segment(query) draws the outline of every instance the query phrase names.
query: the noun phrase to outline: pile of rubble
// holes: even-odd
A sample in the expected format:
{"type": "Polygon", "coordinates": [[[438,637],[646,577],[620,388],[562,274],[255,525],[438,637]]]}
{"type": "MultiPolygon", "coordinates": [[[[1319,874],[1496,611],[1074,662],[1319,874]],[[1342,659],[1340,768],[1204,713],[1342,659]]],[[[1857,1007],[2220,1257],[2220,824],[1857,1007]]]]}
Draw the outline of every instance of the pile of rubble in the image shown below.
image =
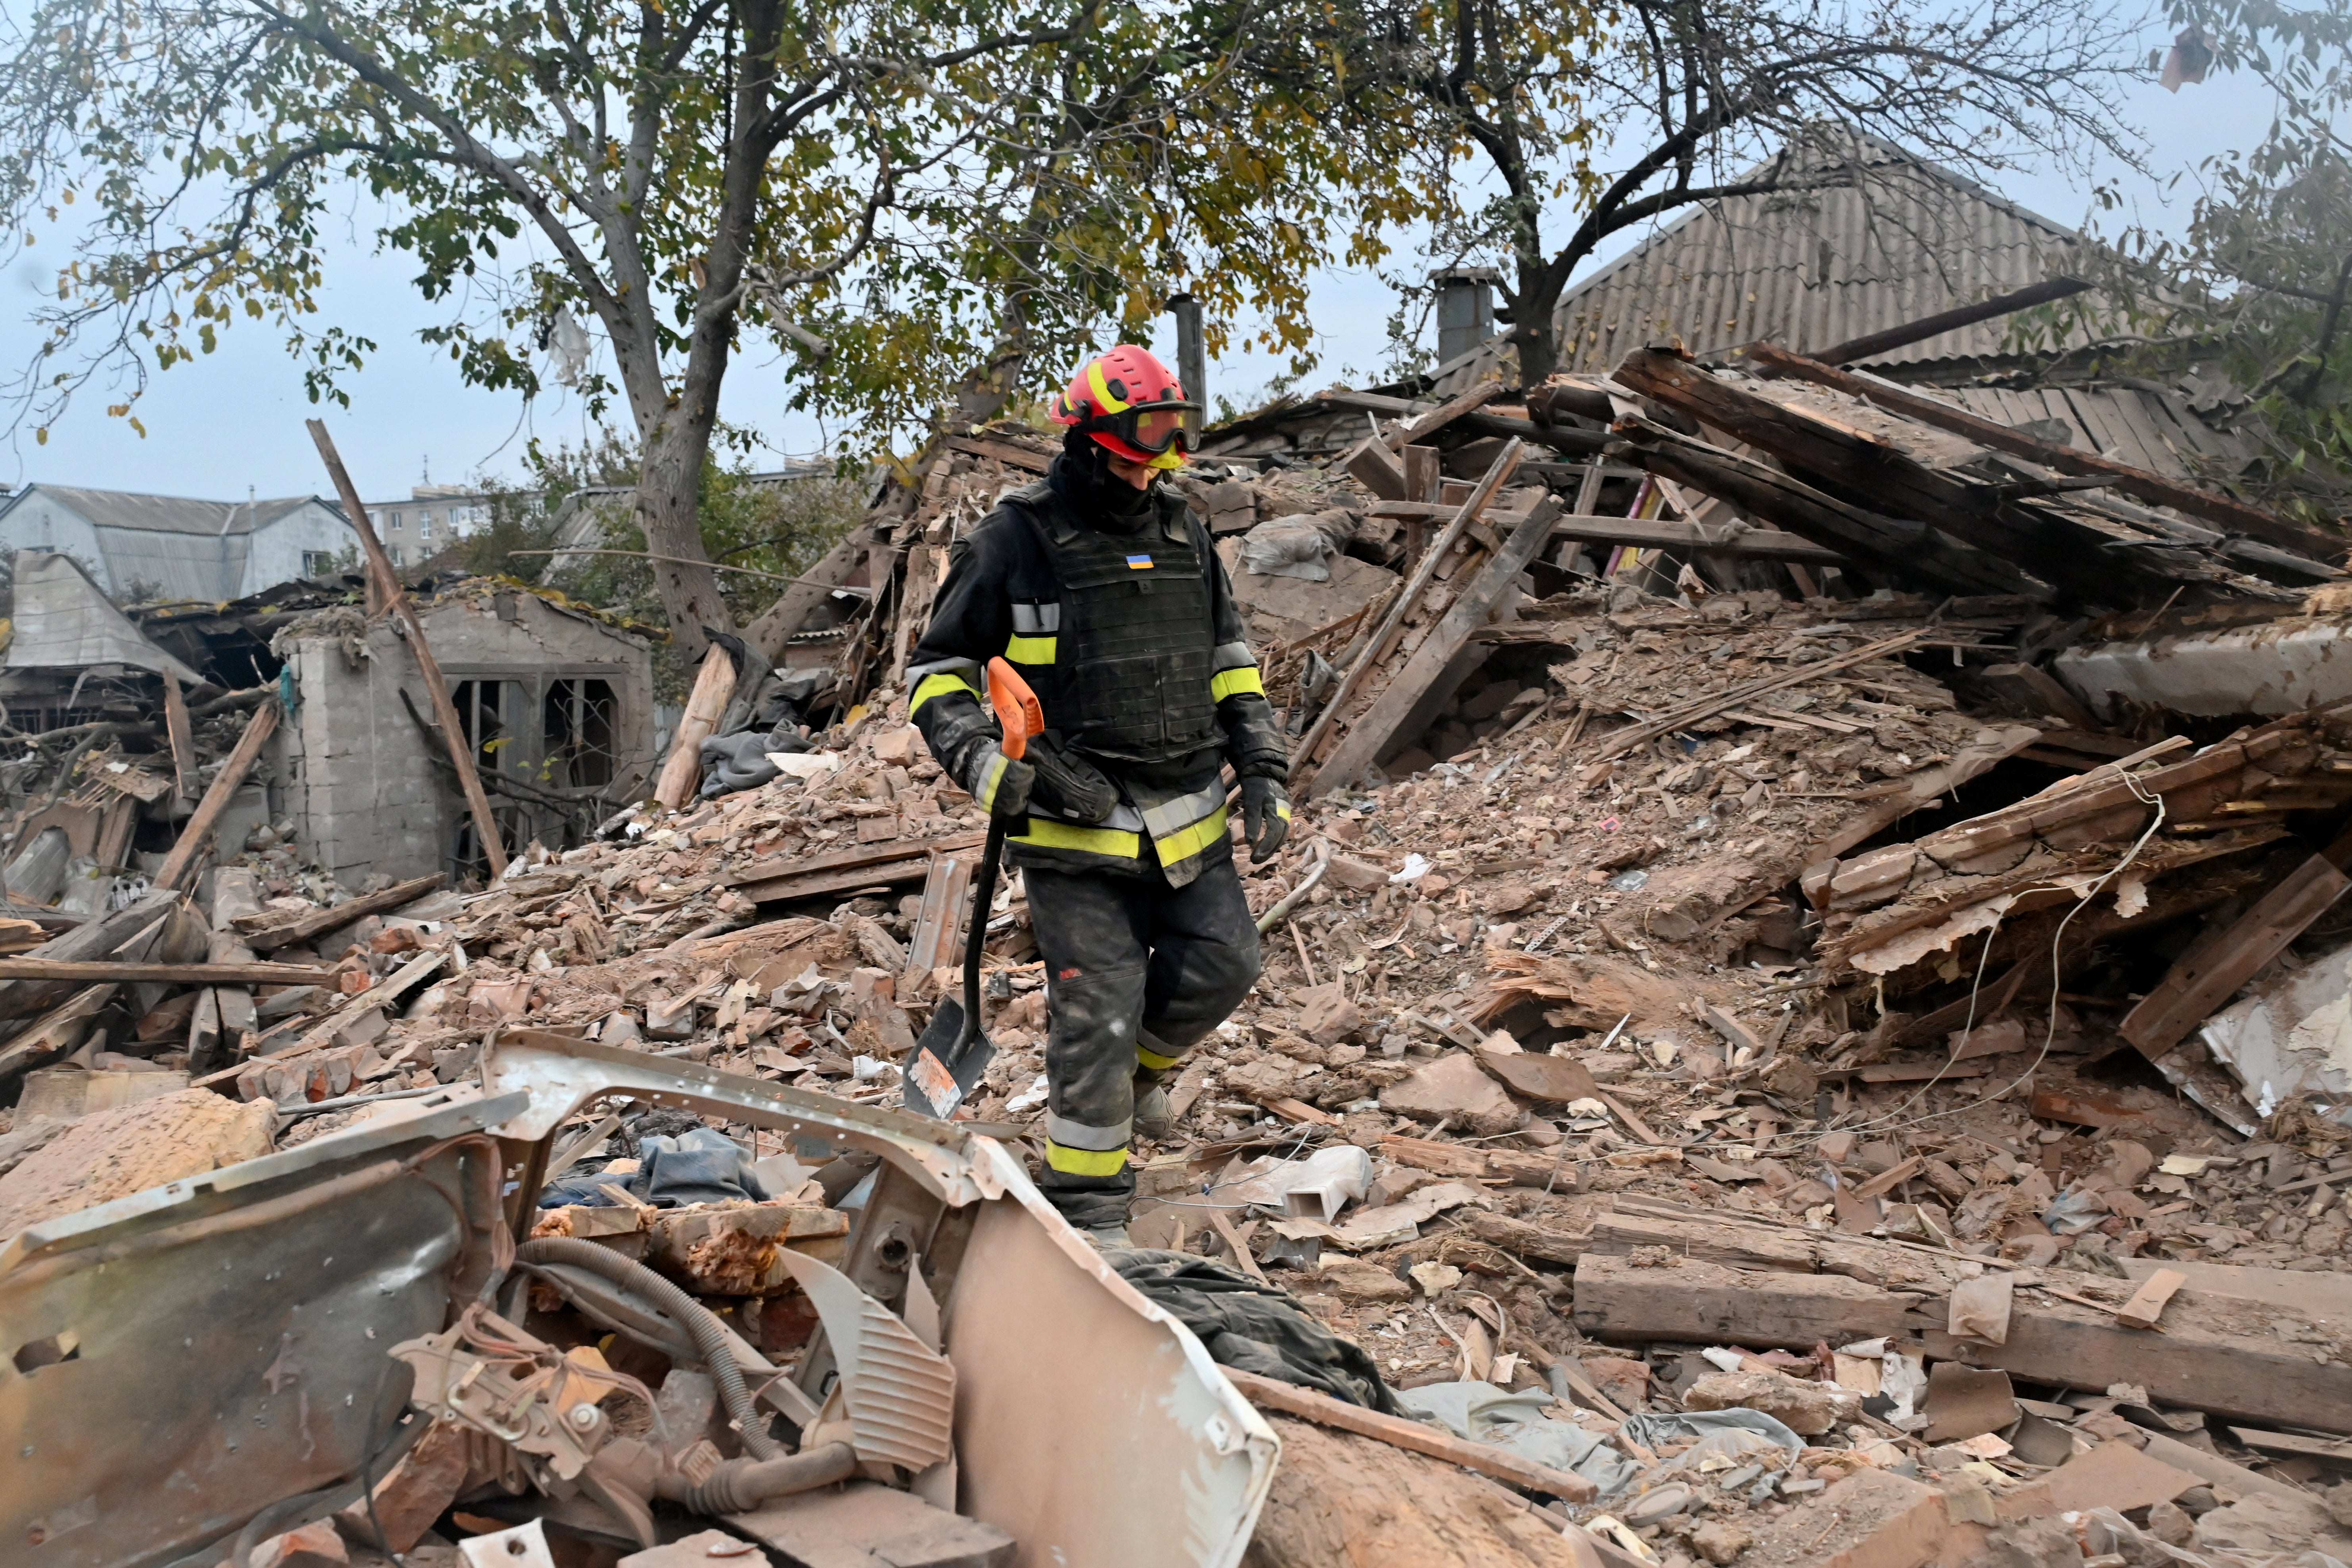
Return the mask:
{"type": "MultiPolygon", "coordinates": [[[[941,437],[805,586],[706,663],[650,801],[527,847],[493,879],[425,878],[350,895],[271,842],[213,870],[192,902],[162,878],[0,973],[1,1063],[25,1084],[0,1150],[1,1278],[132,1245],[133,1194],[248,1167],[342,1182],[399,1146],[405,1172],[502,1152],[443,1181],[438,1220],[478,1224],[467,1181],[506,1194],[470,1264],[349,1375],[394,1356],[414,1378],[401,1453],[289,1534],[261,1505],[345,1474],[300,1465],[172,1538],[190,1550],[240,1529],[286,1561],[548,1548],[652,1567],[764,1550],[772,1562],[1358,1562],[2306,1565],[2352,1559],[2352,1066],[2347,1065],[2352,693],[2328,689],[2343,574],[2303,531],[2249,507],[1782,354],[1733,371],[1645,351],[1612,378],[1442,403],[1353,394],[1284,405],[1216,434],[1183,482],[1216,535],[1297,747],[1297,821],[1281,855],[1241,868],[1265,940],[1264,978],[1176,1079],[1172,1135],[1138,1149],[1137,1253],[1096,1260],[1022,1178],[1042,1158],[1046,994],[1017,874],[985,911],[987,1076],[948,1125],[904,1117],[901,1064],[958,972],[982,815],[928,757],[906,715],[905,663],[956,537],[1046,465],[1047,441],[1013,425],[941,437]],[[1141,1500],[1129,1436],[1146,1355],[1174,1346],[1191,1380],[1150,1439],[1199,1458],[1203,1512],[1141,1500]],[[1028,1432],[1058,1455],[1119,1455],[1121,1509],[1043,1504],[1028,1432]]],[[[62,1321],[16,1357],[26,1390],[71,1365],[62,1321]]]]}

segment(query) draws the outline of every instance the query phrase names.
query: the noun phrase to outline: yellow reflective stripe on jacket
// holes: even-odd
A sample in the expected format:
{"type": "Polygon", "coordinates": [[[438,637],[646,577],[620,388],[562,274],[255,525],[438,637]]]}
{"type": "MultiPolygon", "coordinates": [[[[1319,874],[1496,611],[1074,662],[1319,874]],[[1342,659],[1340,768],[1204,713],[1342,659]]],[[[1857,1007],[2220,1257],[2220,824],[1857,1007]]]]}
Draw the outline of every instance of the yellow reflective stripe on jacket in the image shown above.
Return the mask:
{"type": "Polygon", "coordinates": [[[1072,850],[1127,859],[1139,858],[1142,837],[1139,833],[1067,824],[1033,816],[1027,819],[1027,832],[1010,837],[1009,843],[1033,847],[1072,850]]]}
{"type": "Polygon", "coordinates": [[[1011,662],[1034,665],[1049,665],[1055,662],[1057,656],[1057,637],[1053,636],[1027,636],[1014,635],[1008,639],[1003,655],[1011,662]]]}
{"type": "Polygon", "coordinates": [[[1164,1070],[1176,1067],[1182,1059],[1181,1055],[1166,1055],[1156,1052],[1139,1044],[1137,1048],[1139,1062],[1141,1067],[1157,1071],[1164,1070]]]}
{"type": "Polygon", "coordinates": [[[1100,1152],[1068,1148],[1048,1139],[1046,1142],[1046,1163],[1051,1169],[1066,1174],[1097,1177],[1118,1176],[1127,1166],[1129,1152],[1125,1147],[1100,1152]]]}
{"type": "Polygon", "coordinates": [[[1213,701],[1221,701],[1230,697],[1244,694],[1265,695],[1260,670],[1254,666],[1220,671],[1212,677],[1211,691],[1213,701]]]}
{"type": "Polygon", "coordinates": [[[997,791],[1009,766],[1009,760],[1001,751],[992,751],[984,768],[982,776],[974,792],[974,797],[984,810],[993,811],[997,791]]]}
{"type": "Polygon", "coordinates": [[[1226,833],[1228,816],[1226,808],[1221,804],[1211,815],[1182,829],[1155,841],[1155,850],[1163,868],[1171,867],[1202,852],[1226,833]]]}
{"type": "Polygon", "coordinates": [[[940,672],[924,678],[916,687],[910,698],[908,712],[909,718],[929,700],[951,691],[961,690],[970,693],[977,699],[980,695],[978,689],[965,678],[955,673],[940,672]]]}

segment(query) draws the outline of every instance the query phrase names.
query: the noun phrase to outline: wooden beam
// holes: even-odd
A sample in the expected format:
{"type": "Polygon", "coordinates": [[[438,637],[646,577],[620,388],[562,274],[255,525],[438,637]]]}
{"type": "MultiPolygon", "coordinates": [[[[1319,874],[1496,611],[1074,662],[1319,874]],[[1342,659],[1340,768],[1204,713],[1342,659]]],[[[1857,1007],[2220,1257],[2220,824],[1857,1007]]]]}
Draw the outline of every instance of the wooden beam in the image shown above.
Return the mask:
{"type": "Polygon", "coordinates": [[[1553,521],[1550,538],[1562,540],[1742,559],[1774,560],[1826,566],[1845,564],[1850,558],[1798,534],[1769,529],[1756,529],[1725,537],[1710,537],[1699,526],[1686,522],[1596,516],[1563,515],[1553,521]]]}
{"type": "Polygon", "coordinates": [[[1587,1478],[1538,1464],[1507,1449],[1458,1438],[1440,1428],[1352,1405],[1311,1389],[1226,1366],[1224,1375],[1253,1405],[1302,1417],[1317,1424],[1375,1439],[1572,1502],[1591,1501],[1598,1488],[1587,1478]]]}
{"type": "Polygon", "coordinates": [[[228,923],[238,938],[256,952],[266,952],[302,942],[369,916],[401,908],[446,884],[446,873],[435,873],[395,883],[376,892],[360,895],[340,904],[294,914],[265,910],[234,916],[228,923]]]}
{"type": "Polygon", "coordinates": [[[675,811],[693,794],[700,777],[699,750],[701,742],[714,733],[732,697],[738,677],[733,659],[720,645],[713,643],[706,653],[653,795],[657,803],[675,811]]]}
{"type": "Polygon", "coordinates": [[[1402,420],[1381,438],[1389,450],[1395,451],[1409,444],[1425,444],[1429,437],[1486,404],[1506,390],[1500,380],[1484,382],[1428,412],[1402,420]]]}
{"type": "Polygon", "coordinates": [[[1755,521],[1804,537],[1850,561],[1898,578],[1967,596],[1991,592],[2046,600],[2050,594],[2008,562],[1943,534],[1921,522],[1888,517],[1839,500],[1757,458],[1725,451],[1651,421],[1636,420],[1626,425],[1634,459],[1654,475],[1727,501],[1755,521]]]}
{"type": "Polygon", "coordinates": [[[772,902],[860,887],[922,880],[929,873],[933,856],[975,848],[982,844],[985,833],[974,831],[938,838],[898,841],[863,847],[818,857],[772,857],[727,879],[728,885],[754,902],[772,902]]]}
{"type": "Polygon", "coordinates": [[[1831,365],[1843,365],[1919,342],[1948,331],[2079,294],[2092,286],[2082,279],[2061,277],[2048,279],[2006,294],[1940,312],[1840,343],[1810,356],[1831,365]]]}
{"type": "Polygon", "coordinates": [[[1350,449],[1338,466],[1376,495],[1391,501],[1404,500],[1409,494],[1408,479],[1403,467],[1382,441],[1369,436],[1350,449]]]}
{"type": "MultiPolygon", "coordinates": [[[[1352,721],[1328,759],[1317,767],[1307,793],[1316,797],[1353,782],[1389,752],[1393,742],[1411,732],[1416,721],[1426,721],[1425,704],[1447,668],[1478,632],[1549,539],[1558,500],[1547,497],[1515,529],[1500,552],[1490,559],[1446,611],[1363,714],[1352,721]]],[[[1327,713],[1336,710],[1339,698],[1336,697],[1327,713]]]]}
{"type": "Polygon", "coordinates": [[[278,723],[282,710],[274,697],[257,705],[233,751],[213,780],[153,879],[153,887],[182,890],[192,879],[199,854],[278,723]]]}
{"type": "Polygon", "coordinates": [[[2233,921],[2200,935],[2121,1021],[2117,1031],[2148,1058],[2159,1058],[2220,1008],[2257,973],[2339,900],[2352,882],[2326,855],[2315,855],[2304,862],[2233,921]]]}
{"type": "Polygon", "coordinates": [[[1338,686],[1292,752],[1291,776],[1296,778],[1338,719],[1367,673],[1383,658],[1407,615],[1423,596],[1440,565],[1474,521],[1484,511],[1518,465],[1525,448],[1515,439],[1505,447],[1434,542],[1426,550],[1410,579],[1389,606],[1379,626],[1342,676],[1338,686]]]}
{"type": "MultiPolygon", "coordinates": [[[[1541,445],[1581,457],[1596,456],[1619,449],[1622,443],[1615,435],[1550,425],[1539,425],[1531,420],[1478,411],[1462,415],[1451,422],[1455,428],[1475,436],[1489,436],[1541,445]]],[[[1296,413],[1311,413],[1314,403],[1361,410],[1392,417],[1412,416],[1418,406],[1411,400],[1375,394],[1337,390],[1321,394],[1297,407],[1296,413]]]]}
{"type": "Polygon", "coordinates": [[[740,634],[772,662],[780,663],[791,637],[803,630],[806,621],[856,572],[874,537],[873,523],[860,524],[807,571],[740,634]]]}
{"type": "Polygon", "coordinates": [[[167,673],[163,678],[167,738],[173,763],[177,792],[182,798],[193,798],[198,792],[198,762],[193,741],[192,723],[185,699],[175,678],[167,673]]]}
{"type": "Polygon", "coordinates": [[[249,984],[332,984],[339,972],[331,967],[270,963],[141,963],[60,960],[19,956],[0,958],[0,979],[35,981],[150,983],[188,985],[249,984]]]}
{"type": "Polygon", "coordinates": [[[436,723],[441,728],[493,880],[504,875],[508,861],[498,827],[443,675],[431,651],[422,623],[402,585],[322,421],[312,419],[306,423],[368,560],[371,578],[379,584],[385,607],[404,626],[408,649],[426,687],[436,723]]]}
{"type": "Polygon", "coordinates": [[[2126,1328],[2108,1311],[2049,1299],[2021,1277],[2007,1339],[1997,1347],[1948,1332],[1947,1287],[1924,1252],[1892,1253],[1874,1277],[1907,1282],[1901,1292],[1842,1274],[1776,1271],[1770,1263],[1744,1268],[1679,1254],[1675,1268],[1636,1268],[1630,1258],[1587,1249],[1576,1264],[1574,1314],[1578,1328],[1592,1338],[1625,1342],[1672,1342],[1799,1349],[1882,1336],[1923,1342],[1927,1356],[1999,1368],[2031,1381],[2075,1387],[2103,1387],[2118,1381],[2162,1389],[2167,1402],[2240,1419],[2283,1422],[2333,1432],[2352,1432],[2352,1365],[2314,1363],[2307,1345],[2243,1331],[2250,1302],[2185,1289],[2168,1304],[2160,1334],[2126,1328]]]}
{"type": "Polygon", "coordinates": [[[1667,350],[1643,349],[1629,355],[1613,374],[1617,381],[1752,446],[1805,475],[1817,476],[1846,493],[1867,495],[1890,513],[1917,520],[2024,570],[2087,604],[2126,607],[2164,598],[2178,589],[2215,585],[2216,567],[2204,553],[2170,542],[2133,544],[2053,509],[2021,504],[2000,485],[1929,465],[1887,438],[1848,424],[1825,411],[1786,405],[1667,350]]]}
{"type": "Polygon", "coordinates": [[[1756,363],[1767,370],[1836,389],[1894,412],[2070,475],[2104,477],[2126,495],[2210,521],[2227,530],[2251,534],[2317,562],[2331,563],[2343,559],[2344,541],[2327,539],[2263,509],[2075,448],[2044,442],[1942,400],[1920,395],[1877,377],[1855,374],[1767,344],[1757,344],[1748,352],[1756,363]]]}

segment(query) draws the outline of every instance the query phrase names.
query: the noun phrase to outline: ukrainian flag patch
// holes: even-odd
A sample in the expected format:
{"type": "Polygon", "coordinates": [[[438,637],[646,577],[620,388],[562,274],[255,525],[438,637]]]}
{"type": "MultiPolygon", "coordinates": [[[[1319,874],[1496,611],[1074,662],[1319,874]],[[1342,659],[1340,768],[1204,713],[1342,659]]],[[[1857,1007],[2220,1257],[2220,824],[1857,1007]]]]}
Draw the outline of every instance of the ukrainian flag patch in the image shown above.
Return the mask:
{"type": "Polygon", "coordinates": [[[1130,554],[1126,557],[1126,561],[1130,569],[1140,570],[1151,569],[1153,565],[1152,558],[1148,554],[1130,554]]]}

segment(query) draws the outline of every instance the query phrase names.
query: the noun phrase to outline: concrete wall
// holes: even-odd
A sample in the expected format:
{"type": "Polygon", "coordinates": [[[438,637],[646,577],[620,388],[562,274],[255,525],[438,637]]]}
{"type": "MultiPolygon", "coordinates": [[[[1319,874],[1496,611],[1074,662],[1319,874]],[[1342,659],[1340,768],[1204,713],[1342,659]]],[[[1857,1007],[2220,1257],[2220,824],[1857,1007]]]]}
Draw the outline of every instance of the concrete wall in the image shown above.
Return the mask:
{"type": "Polygon", "coordinates": [[[357,535],[336,511],[315,498],[250,533],[239,595],[249,595],[303,575],[303,553],[308,552],[338,555],[347,549],[357,550],[357,535]]]}
{"type": "MultiPolygon", "coordinates": [[[[301,695],[299,709],[275,742],[285,805],[300,843],[347,887],[377,873],[400,879],[449,868],[460,826],[468,819],[462,797],[430,760],[430,746],[401,703],[403,688],[429,721],[431,706],[413,659],[387,626],[378,626],[366,644],[368,658],[354,669],[333,635],[296,637],[285,650],[301,695]]],[[[500,769],[537,780],[541,708],[549,682],[568,678],[603,679],[614,689],[622,765],[607,796],[614,805],[643,795],[651,780],[651,650],[639,640],[526,594],[447,599],[424,611],[427,639],[452,690],[469,680],[498,679],[521,683],[523,701],[509,731],[518,737],[498,753],[500,769]]],[[[492,807],[504,818],[523,817],[522,833],[502,833],[511,855],[541,824],[493,792],[492,807]]]]}
{"type": "Polygon", "coordinates": [[[80,514],[42,490],[35,489],[0,517],[0,552],[25,550],[52,551],[72,556],[89,571],[103,589],[113,592],[96,531],[80,514]]]}

